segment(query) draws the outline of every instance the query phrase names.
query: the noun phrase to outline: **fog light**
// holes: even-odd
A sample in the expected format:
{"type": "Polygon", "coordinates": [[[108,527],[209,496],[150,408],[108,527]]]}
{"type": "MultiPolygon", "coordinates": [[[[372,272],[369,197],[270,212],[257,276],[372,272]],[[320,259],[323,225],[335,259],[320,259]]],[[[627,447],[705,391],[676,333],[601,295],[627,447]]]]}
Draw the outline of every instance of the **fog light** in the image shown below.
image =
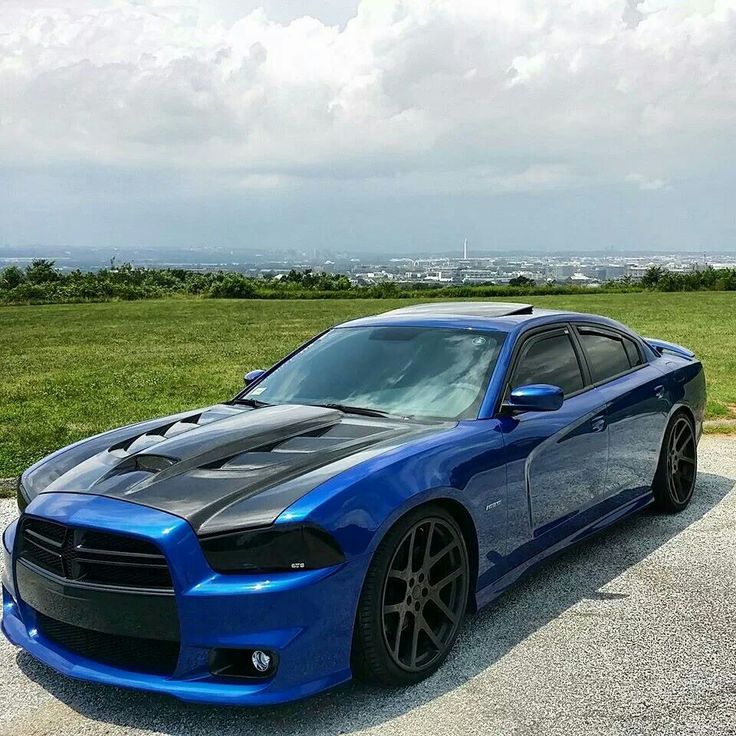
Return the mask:
{"type": "Polygon", "coordinates": [[[256,650],[252,653],[251,660],[254,667],[257,671],[262,673],[267,671],[271,664],[271,656],[262,650],[256,650]]]}
{"type": "Polygon", "coordinates": [[[218,677],[229,678],[264,679],[274,677],[278,666],[278,653],[274,651],[245,648],[217,648],[210,651],[209,664],[210,673],[218,677]]]}

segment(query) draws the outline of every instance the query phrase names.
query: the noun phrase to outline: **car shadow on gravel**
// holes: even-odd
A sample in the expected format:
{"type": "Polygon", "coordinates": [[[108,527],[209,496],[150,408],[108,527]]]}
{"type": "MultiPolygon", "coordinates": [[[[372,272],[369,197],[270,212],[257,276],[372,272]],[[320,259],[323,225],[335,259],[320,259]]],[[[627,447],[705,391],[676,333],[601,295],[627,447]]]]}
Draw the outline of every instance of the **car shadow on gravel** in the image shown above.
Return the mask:
{"type": "Polygon", "coordinates": [[[389,690],[352,683],[299,703],[269,708],[250,709],[183,704],[171,698],[74,681],[60,675],[21,652],[16,658],[24,674],[87,719],[176,736],[248,734],[257,731],[261,736],[312,733],[342,734],[377,726],[452,691],[491,666],[530,635],[582,600],[591,599],[615,604],[627,595],[599,590],[700,519],[729,493],[735,482],[719,475],[700,473],[693,503],[680,515],[662,515],[647,510],[582,543],[540,567],[481,612],[468,618],[460,637],[446,664],[433,676],[415,687],[389,690]]]}

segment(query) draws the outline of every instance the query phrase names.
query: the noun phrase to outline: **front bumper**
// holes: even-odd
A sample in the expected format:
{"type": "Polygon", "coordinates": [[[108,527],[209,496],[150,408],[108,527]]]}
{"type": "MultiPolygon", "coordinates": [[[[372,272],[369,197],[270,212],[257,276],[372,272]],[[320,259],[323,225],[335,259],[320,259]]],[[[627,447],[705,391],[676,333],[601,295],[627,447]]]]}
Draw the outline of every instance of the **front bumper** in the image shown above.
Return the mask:
{"type": "Polygon", "coordinates": [[[8,639],[57,671],[82,680],[168,694],[186,701],[246,705],[269,705],[305,697],[350,679],[350,654],[354,616],[364,572],[364,562],[360,557],[336,567],[322,570],[264,575],[223,575],[213,572],[206,562],[194,532],[184,520],[166,513],[123,501],[80,494],[55,493],[38,496],[27,509],[27,513],[71,526],[138,536],[154,542],[163,550],[168,562],[174,586],[175,609],[178,614],[180,648],[176,665],[171,675],[158,675],[127,670],[82,657],[50,640],[39,629],[36,612],[24,599],[23,574],[17,575],[23,563],[13,561],[14,524],[4,536],[3,611],[2,629],[8,639]],[[210,672],[211,651],[219,649],[267,649],[277,654],[278,668],[273,676],[264,680],[239,680],[214,676],[210,672]]]}

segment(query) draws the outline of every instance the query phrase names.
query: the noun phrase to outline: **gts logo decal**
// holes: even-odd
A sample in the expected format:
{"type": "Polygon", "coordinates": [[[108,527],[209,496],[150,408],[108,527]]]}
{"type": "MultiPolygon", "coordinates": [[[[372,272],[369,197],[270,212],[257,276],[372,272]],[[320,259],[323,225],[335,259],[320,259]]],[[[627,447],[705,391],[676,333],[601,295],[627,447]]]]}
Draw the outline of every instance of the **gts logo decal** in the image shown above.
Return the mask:
{"type": "Polygon", "coordinates": [[[489,511],[501,505],[502,501],[498,500],[486,505],[485,510],[489,511]]]}

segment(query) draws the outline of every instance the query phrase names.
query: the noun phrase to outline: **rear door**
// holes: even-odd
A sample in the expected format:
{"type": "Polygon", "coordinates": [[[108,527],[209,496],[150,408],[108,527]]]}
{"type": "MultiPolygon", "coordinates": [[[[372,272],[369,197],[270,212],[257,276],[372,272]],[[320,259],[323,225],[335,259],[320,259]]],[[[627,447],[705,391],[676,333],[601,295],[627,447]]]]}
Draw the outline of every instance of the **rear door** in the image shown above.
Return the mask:
{"type": "Polygon", "coordinates": [[[608,403],[606,414],[609,436],[609,458],[605,484],[606,496],[621,494],[620,502],[624,503],[649,490],[654,476],[669,408],[663,374],[644,360],[641,347],[635,339],[616,330],[590,324],[576,324],[574,328],[585,357],[592,383],[605,396],[608,403]]]}
{"type": "Polygon", "coordinates": [[[509,551],[522,557],[534,555],[535,541],[553,532],[555,536],[566,537],[584,524],[582,511],[594,504],[605,492],[605,480],[608,455],[608,440],[605,418],[605,399],[597,392],[586,391],[587,372],[569,326],[564,325],[535,333],[523,342],[514,361],[507,384],[507,391],[522,385],[545,383],[560,386],[566,394],[562,408],[552,412],[524,412],[503,420],[504,436],[509,462],[507,466],[510,512],[509,551]]]}

